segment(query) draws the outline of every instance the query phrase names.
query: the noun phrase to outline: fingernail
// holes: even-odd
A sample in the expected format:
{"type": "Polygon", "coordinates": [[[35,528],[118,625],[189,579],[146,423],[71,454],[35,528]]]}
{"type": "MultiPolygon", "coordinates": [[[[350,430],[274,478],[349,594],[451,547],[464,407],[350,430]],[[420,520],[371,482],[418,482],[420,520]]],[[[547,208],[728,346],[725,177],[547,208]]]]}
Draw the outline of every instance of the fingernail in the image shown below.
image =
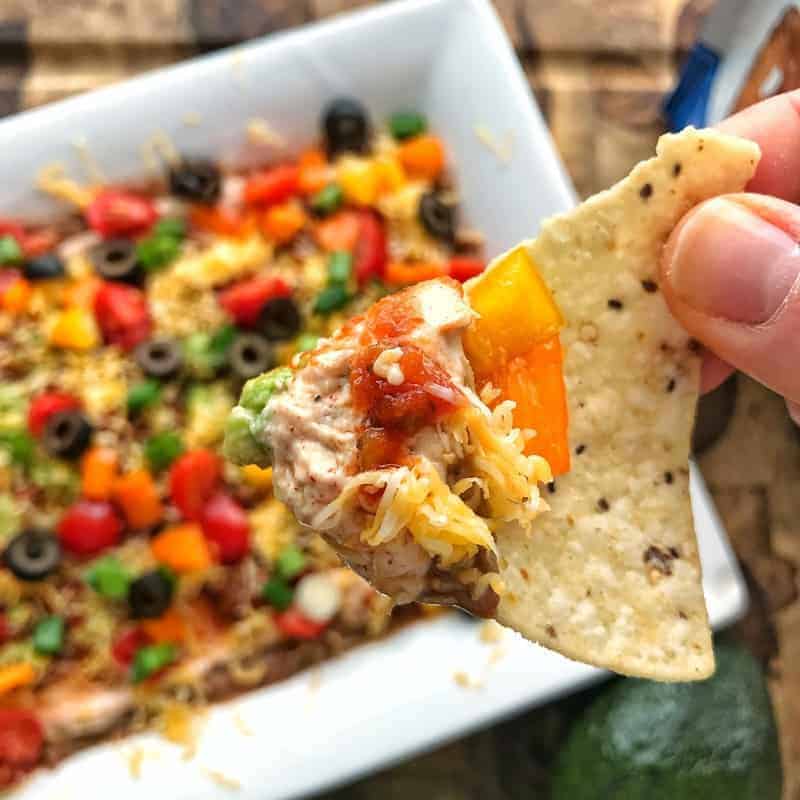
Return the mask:
{"type": "Polygon", "coordinates": [[[796,241],[783,230],[739,203],[720,197],[704,204],[685,221],[670,246],[666,274],[679,298],[697,311],[738,322],[756,324],[765,322],[775,315],[800,275],[800,249],[796,241]]]}

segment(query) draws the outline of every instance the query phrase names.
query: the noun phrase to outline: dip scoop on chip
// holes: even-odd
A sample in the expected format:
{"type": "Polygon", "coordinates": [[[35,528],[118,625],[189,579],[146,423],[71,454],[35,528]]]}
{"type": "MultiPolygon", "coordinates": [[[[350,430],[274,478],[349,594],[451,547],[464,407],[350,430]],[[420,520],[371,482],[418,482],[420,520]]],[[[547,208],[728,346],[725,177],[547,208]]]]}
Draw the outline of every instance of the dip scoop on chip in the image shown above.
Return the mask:
{"type": "Polygon", "coordinates": [[[481,616],[495,618],[530,639],[567,656],[623,673],[662,680],[699,680],[713,673],[714,662],[688,491],[688,455],[699,377],[697,349],[670,315],[656,281],[660,251],[671,230],[691,207],[716,195],[742,190],[757,166],[757,145],[708,130],[689,130],[660,139],[656,157],[639,165],[620,184],[543,225],[540,235],[497,258],[483,274],[463,286],[446,278],[425,282],[385,298],[287,367],[249,381],[227,425],[226,453],[233,462],[273,466],[275,492],[303,523],[321,533],[347,564],[397,601],[455,604],[481,616]]]}

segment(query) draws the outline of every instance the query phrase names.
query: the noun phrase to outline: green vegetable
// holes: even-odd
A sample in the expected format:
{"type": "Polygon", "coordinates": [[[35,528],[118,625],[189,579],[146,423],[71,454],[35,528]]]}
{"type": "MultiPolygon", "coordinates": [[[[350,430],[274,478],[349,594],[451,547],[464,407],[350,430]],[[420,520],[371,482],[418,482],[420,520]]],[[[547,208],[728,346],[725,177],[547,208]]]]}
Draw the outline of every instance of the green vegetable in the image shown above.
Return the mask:
{"type": "Polygon", "coordinates": [[[33,439],[27,432],[20,430],[4,430],[0,432],[0,447],[7,452],[12,463],[24,467],[30,467],[33,462],[35,451],[35,444],[33,439]]]}
{"type": "Polygon", "coordinates": [[[52,616],[44,618],[38,622],[33,631],[33,642],[35,651],[39,654],[44,655],[53,655],[57,654],[62,650],[64,641],[64,621],[62,617],[56,616],[52,616]]]}
{"type": "Polygon", "coordinates": [[[138,650],[134,658],[131,674],[132,679],[136,684],[143,681],[174,662],[177,657],[177,649],[175,645],[170,643],[162,643],[143,647],[138,650]]]}
{"type": "Polygon", "coordinates": [[[343,201],[343,193],[341,187],[337,184],[331,183],[313,195],[310,202],[313,210],[320,215],[327,215],[332,213],[340,207],[343,201]]]}
{"type": "Polygon", "coordinates": [[[262,590],[262,595],[267,602],[278,610],[284,610],[290,606],[293,598],[293,590],[284,579],[276,575],[269,578],[262,590]]]}
{"type": "Polygon", "coordinates": [[[22,262],[23,254],[21,248],[16,238],[10,235],[0,236],[0,264],[16,264],[22,262]]]}
{"type": "Polygon", "coordinates": [[[293,376],[292,370],[287,367],[278,367],[247,381],[242,390],[239,402],[240,406],[255,413],[260,413],[265,407],[273,395],[284,390],[293,376]]]}
{"type": "Polygon", "coordinates": [[[349,302],[350,296],[346,286],[339,284],[333,284],[326,287],[317,297],[313,309],[315,313],[325,314],[341,308],[349,302]]]}
{"type": "Polygon", "coordinates": [[[424,133],[427,129],[427,121],[424,115],[420,113],[411,111],[405,111],[393,114],[390,119],[389,124],[390,130],[393,137],[398,140],[403,140],[424,133]]]}
{"type": "Polygon", "coordinates": [[[311,333],[302,333],[297,339],[295,345],[296,352],[305,352],[313,350],[316,347],[320,337],[311,333]]]}
{"type": "Polygon", "coordinates": [[[165,431],[152,436],[145,442],[144,451],[147,460],[154,471],[160,471],[166,469],[184,450],[183,442],[178,434],[172,431],[165,431]]]}
{"type": "Polygon", "coordinates": [[[731,644],[717,644],[717,672],[712,678],[699,683],[669,684],[626,679],[615,684],[597,699],[571,732],[556,769],[552,796],[553,800],[780,800],[782,788],[782,774],[775,722],[764,677],[759,666],[749,653],[731,644]]]}
{"type": "Polygon", "coordinates": [[[137,257],[140,264],[147,270],[157,269],[171,262],[179,255],[182,242],[185,236],[185,225],[181,219],[164,219],[157,223],[148,237],[140,241],[137,247],[137,257]]]}
{"type": "Polygon", "coordinates": [[[149,378],[135,384],[129,389],[127,401],[128,412],[137,413],[154,404],[160,399],[161,393],[161,384],[155,379],[149,378]]]}
{"type": "Polygon", "coordinates": [[[350,278],[352,271],[352,265],[353,261],[352,256],[349,252],[343,251],[338,251],[331,253],[328,263],[328,275],[329,285],[346,285],[350,278]]]}
{"type": "Polygon", "coordinates": [[[130,583],[130,576],[120,561],[112,555],[97,560],[86,573],[85,580],[99,594],[110,599],[117,600],[123,599],[127,596],[130,583]]]}
{"type": "Polygon", "coordinates": [[[277,572],[282,578],[287,579],[294,577],[304,569],[306,564],[306,559],[302,552],[296,547],[290,546],[283,549],[279,555],[276,562],[276,568],[277,572]]]}
{"type": "Polygon", "coordinates": [[[198,378],[205,379],[211,378],[226,363],[228,351],[238,333],[234,325],[227,325],[212,334],[201,332],[193,333],[183,341],[184,358],[187,366],[198,378]]]}

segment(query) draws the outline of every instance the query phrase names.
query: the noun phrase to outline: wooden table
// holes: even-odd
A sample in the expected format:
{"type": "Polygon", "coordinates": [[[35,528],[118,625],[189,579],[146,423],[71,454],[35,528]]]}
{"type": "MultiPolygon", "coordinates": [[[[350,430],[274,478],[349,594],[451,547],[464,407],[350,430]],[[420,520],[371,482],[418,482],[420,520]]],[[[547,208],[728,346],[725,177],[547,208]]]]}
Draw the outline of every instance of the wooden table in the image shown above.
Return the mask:
{"type": "MultiPolygon", "coordinates": [[[[660,102],[674,81],[675,67],[714,0],[495,0],[577,188],[585,196],[621,178],[638,159],[650,155],[661,129],[660,102]]],[[[4,0],[0,5],[0,115],[43,103],[231,43],[369,4],[371,0],[28,0],[4,0]]],[[[699,459],[752,588],[752,610],[735,631],[762,660],[768,675],[781,730],[788,799],[800,800],[800,604],[797,593],[797,568],[800,564],[800,440],[780,400],[750,380],[740,379],[735,409],[728,431],[699,459]]],[[[548,769],[571,720],[589,698],[579,695],[485,731],[330,795],[340,800],[404,800],[409,797],[430,800],[511,800],[547,797],[548,769]]],[[[719,412],[709,409],[703,425],[712,425],[719,412]]]]}

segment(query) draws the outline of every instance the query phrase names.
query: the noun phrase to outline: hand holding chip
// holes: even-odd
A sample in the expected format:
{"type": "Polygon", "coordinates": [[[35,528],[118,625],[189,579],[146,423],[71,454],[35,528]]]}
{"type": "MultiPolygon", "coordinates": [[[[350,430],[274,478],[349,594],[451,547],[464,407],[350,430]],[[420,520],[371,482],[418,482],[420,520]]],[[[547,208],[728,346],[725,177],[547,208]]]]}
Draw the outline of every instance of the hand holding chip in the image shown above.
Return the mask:
{"type": "Polygon", "coordinates": [[[703,391],[713,389],[737,367],[785,397],[792,418],[800,425],[800,212],[800,155],[800,90],[769,99],[724,121],[719,127],[725,132],[755,140],[762,148],[762,158],[747,193],[716,198],[695,207],[682,221],[669,238],[662,262],[662,289],[674,315],[709,351],[703,366],[703,391]]]}

